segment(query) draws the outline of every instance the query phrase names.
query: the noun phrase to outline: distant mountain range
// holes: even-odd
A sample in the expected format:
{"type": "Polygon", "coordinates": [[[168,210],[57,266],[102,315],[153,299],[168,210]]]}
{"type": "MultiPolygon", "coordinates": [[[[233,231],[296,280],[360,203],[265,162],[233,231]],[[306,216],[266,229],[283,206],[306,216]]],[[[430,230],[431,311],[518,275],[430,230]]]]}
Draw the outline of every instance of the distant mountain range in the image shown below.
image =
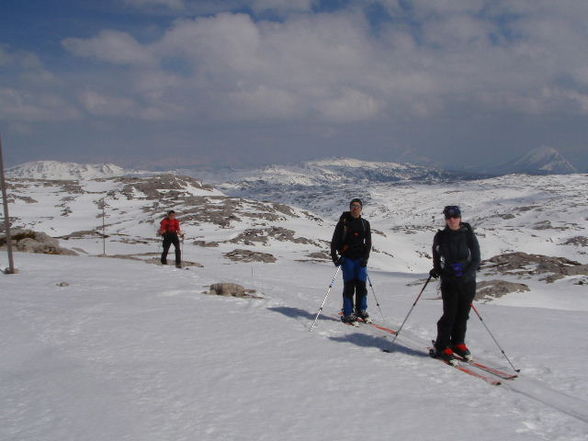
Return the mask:
{"type": "MultiPolygon", "coordinates": [[[[176,172],[193,176],[208,182],[219,184],[237,184],[246,187],[252,187],[261,185],[288,186],[318,186],[336,184],[351,184],[407,182],[433,183],[450,181],[458,179],[476,179],[484,175],[497,176],[516,173],[534,175],[578,173],[578,169],[557,150],[550,147],[540,147],[529,152],[513,161],[484,169],[471,169],[467,171],[449,171],[438,167],[418,165],[407,163],[366,161],[349,158],[332,158],[305,162],[293,165],[273,165],[255,169],[213,169],[201,170],[183,169],[176,172]]],[[[34,161],[9,168],[6,172],[7,176],[15,178],[61,180],[107,178],[116,176],[157,174],[159,173],[125,169],[112,163],[98,164],[81,164],[70,162],[48,161],[34,161]]]]}
{"type": "Polygon", "coordinates": [[[536,175],[555,174],[565,174],[578,173],[579,170],[573,165],[555,148],[543,146],[532,150],[515,160],[489,169],[488,172],[495,175],[503,175],[515,173],[536,175]]]}
{"type": "Polygon", "coordinates": [[[28,162],[8,169],[6,173],[9,177],[15,178],[38,179],[61,180],[84,179],[104,178],[124,175],[130,172],[114,164],[81,164],[70,162],[48,161],[36,161],[34,162],[28,162]]]}

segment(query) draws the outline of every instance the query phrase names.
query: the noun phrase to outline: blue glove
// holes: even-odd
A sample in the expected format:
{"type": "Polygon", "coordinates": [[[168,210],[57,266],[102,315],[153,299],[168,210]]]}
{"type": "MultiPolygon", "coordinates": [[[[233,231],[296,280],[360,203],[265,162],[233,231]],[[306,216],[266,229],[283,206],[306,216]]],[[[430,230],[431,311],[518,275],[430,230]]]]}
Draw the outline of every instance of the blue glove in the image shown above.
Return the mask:
{"type": "Polygon", "coordinates": [[[452,263],[451,266],[456,277],[462,277],[464,274],[464,270],[465,268],[463,263],[452,263]]]}

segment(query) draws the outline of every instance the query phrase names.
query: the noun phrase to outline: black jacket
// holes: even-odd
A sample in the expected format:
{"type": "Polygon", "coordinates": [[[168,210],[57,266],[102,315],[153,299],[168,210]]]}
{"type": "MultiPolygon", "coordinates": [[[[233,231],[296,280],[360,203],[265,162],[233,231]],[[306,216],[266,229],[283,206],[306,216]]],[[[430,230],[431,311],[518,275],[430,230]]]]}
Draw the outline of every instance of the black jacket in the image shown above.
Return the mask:
{"type": "Polygon", "coordinates": [[[476,272],[480,264],[480,251],[478,242],[472,227],[467,223],[460,223],[460,230],[454,231],[447,227],[437,232],[434,238],[433,249],[433,263],[435,271],[439,274],[443,280],[459,280],[464,282],[475,281],[476,276],[476,272]],[[463,264],[463,275],[456,274],[452,264],[463,264]]]}
{"type": "Polygon", "coordinates": [[[331,255],[334,260],[337,258],[337,253],[344,257],[355,259],[364,259],[366,263],[368,261],[371,248],[371,231],[369,222],[361,217],[356,219],[352,217],[350,212],[346,211],[341,216],[336,226],[331,243],[331,255]]]}

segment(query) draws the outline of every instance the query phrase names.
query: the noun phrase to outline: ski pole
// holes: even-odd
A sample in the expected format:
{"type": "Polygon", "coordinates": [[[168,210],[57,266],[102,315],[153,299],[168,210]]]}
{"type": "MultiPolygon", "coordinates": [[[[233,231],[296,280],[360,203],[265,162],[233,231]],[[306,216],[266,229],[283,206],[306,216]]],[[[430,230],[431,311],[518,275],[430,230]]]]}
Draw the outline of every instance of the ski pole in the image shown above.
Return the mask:
{"type": "Polygon", "coordinates": [[[368,275],[367,276],[369,284],[376,302],[376,304],[379,310],[382,317],[382,321],[385,322],[384,316],[381,308],[377,297],[374,289],[370,278],[368,273],[368,275]]]}
{"type": "Polygon", "coordinates": [[[402,329],[408,318],[412,312],[418,301],[432,277],[430,274],[418,295],[408,313],[397,332],[396,333],[392,341],[392,345],[393,344],[400,333],[402,329]]]}
{"type": "Polygon", "coordinates": [[[319,316],[322,311],[325,304],[327,298],[331,290],[334,283],[335,279],[341,268],[341,265],[338,265],[335,273],[333,277],[326,293],[324,297],[321,305],[311,326],[309,330],[311,333],[316,324],[319,316]]]}
{"type": "Polygon", "coordinates": [[[490,335],[497,346],[500,350],[502,354],[513,369],[515,372],[519,373],[520,369],[515,368],[515,367],[498,342],[484,321],[482,317],[477,309],[472,302],[471,306],[482,323],[490,335]]]}

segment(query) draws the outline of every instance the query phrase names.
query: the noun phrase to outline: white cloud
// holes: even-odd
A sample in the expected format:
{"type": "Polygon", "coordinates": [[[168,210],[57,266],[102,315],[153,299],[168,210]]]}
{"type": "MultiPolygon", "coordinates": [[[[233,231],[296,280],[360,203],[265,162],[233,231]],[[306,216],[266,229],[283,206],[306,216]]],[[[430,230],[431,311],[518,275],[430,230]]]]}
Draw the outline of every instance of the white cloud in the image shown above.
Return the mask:
{"type": "Polygon", "coordinates": [[[77,109],[73,106],[66,102],[63,98],[56,94],[43,92],[35,92],[12,88],[0,88],[0,118],[9,121],[46,122],[68,121],[78,119],[80,115],[77,109]]]}
{"type": "MultiPolygon", "coordinates": [[[[101,96],[117,97],[115,90],[125,90],[128,98],[152,111],[148,114],[183,119],[261,119],[266,120],[319,119],[338,123],[404,117],[428,117],[451,107],[461,106],[534,113],[559,107],[587,112],[582,93],[574,94],[572,90],[549,97],[543,91],[561,88],[557,83],[562,74],[583,80],[588,67],[577,52],[588,43],[580,21],[571,11],[562,12],[550,2],[539,0],[535,10],[532,2],[522,1],[515,6],[505,0],[491,3],[482,0],[412,0],[409,12],[396,1],[386,2],[391,12],[400,15],[409,13],[418,24],[417,29],[396,22],[382,24],[379,34],[374,34],[363,14],[353,10],[316,14],[295,14],[280,22],[254,21],[248,14],[224,13],[193,19],[180,19],[164,32],[160,40],[144,45],[129,34],[117,31],[103,31],[91,39],[68,38],[63,44],[72,53],[128,67],[128,75],[121,76],[115,89],[96,92],[101,96]],[[510,21],[500,17],[517,17],[510,21]]],[[[249,4],[252,8],[283,9],[287,6],[302,12],[312,6],[311,1],[257,0],[249,4]]],[[[114,103],[113,110],[130,106],[124,114],[139,118],[146,115],[124,101],[114,103]]],[[[105,114],[107,106],[95,97],[90,109],[105,114]]],[[[578,6],[578,13],[584,12],[585,6],[578,6]]]]}
{"type": "Polygon", "coordinates": [[[65,48],[74,54],[79,56],[92,58],[116,64],[131,65],[152,64],[155,60],[148,46],[141,45],[137,40],[128,33],[112,30],[102,30],[96,37],[89,39],[71,38],[65,39],[62,43],[65,48]]]}

